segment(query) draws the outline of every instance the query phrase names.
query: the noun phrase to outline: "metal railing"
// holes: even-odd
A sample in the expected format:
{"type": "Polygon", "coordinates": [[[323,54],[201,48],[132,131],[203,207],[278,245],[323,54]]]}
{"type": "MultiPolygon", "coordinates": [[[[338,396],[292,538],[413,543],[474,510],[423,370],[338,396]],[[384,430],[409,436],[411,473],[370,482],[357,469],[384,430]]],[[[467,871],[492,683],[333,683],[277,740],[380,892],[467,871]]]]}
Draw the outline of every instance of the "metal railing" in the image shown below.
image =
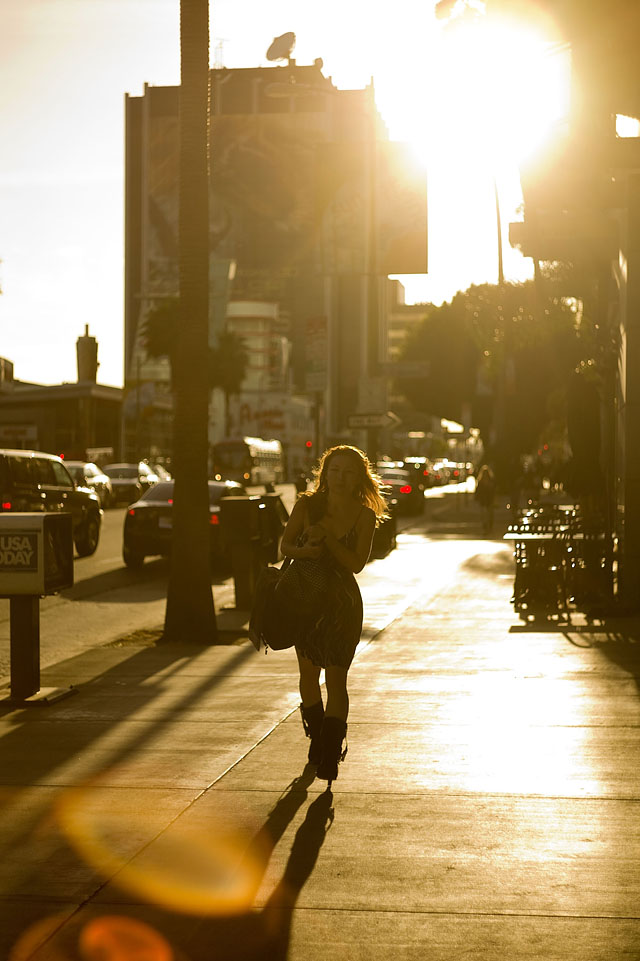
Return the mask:
{"type": "Polygon", "coordinates": [[[525,619],[543,617],[568,616],[571,610],[582,611],[587,614],[604,601],[611,598],[613,590],[613,538],[605,531],[602,519],[596,515],[585,516],[578,505],[539,504],[518,511],[503,538],[513,544],[515,563],[514,590],[512,600],[515,610],[525,619]]]}

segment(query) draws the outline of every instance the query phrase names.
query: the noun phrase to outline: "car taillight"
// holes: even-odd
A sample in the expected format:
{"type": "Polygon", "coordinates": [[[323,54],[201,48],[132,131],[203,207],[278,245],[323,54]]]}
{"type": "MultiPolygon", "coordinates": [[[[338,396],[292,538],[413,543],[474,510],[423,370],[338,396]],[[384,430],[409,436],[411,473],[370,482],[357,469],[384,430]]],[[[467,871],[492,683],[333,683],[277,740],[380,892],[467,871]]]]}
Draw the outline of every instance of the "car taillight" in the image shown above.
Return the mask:
{"type": "Polygon", "coordinates": [[[457,477],[459,476],[459,469],[458,471],[457,469],[453,471],[454,476],[457,477]]]}
{"type": "Polygon", "coordinates": [[[215,526],[220,524],[218,523],[220,523],[219,513],[211,513],[210,516],[210,524],[215,526]]]}
{"type": "Polygon", "coordinates": [[[171,498],[168,499],[168,504],[171,505],[173,505],[173,499],[171,498]]]}
{"type": "Polygon", "coordinates": [[[13,504],[9,501],[3,501],[2,504],[2,509],[5,510],[11,510],[13,504]]]}
{"type": "Polygon", "coordinates": [[[405,485],[400,488],[400,493],[406,494],[410,493],[412,489],[411,485],[405,485]]]}

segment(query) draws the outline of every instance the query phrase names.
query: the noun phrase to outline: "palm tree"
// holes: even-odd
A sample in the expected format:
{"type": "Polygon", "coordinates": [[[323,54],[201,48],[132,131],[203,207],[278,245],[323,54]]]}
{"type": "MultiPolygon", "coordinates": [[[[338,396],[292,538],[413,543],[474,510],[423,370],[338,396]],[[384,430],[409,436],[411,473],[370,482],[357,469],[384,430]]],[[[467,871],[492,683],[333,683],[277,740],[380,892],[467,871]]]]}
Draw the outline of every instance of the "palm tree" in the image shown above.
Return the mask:
{"type": "Polygon", "coordinates": [[[147,313],[143,324],[142,341],[146,355],[150,358],[168,358],[170,370],[172,389],[174,381],[175,353],[180,336],[180,304],[178,296],[172,296],[153,303],[147,313]]]}
{"type": "MultiPolygon", "coordinates": [[[[248,358],[247,350],[243,340],[232,331],[224,330],[219,334],[217,346],[208,350],[208,389],[220,388],[225,396],[226,407],[225,422],[225,433],[228,434],[228,412],[230,395],[239,392],[246,373],[248,358]]],[[[168,358],[170,365],[172,387],[174,382],[174,368],[176,351],[180,337],[180,305],[178,296],[163,299],[152,305],[148,312],[144,323],[143,342],[146,353],[150,358],[168,358]]]]}
{"type": "Polygon", "coordinates": [[[163,640],[214,643],[218,638],[209,569],[208,435],[208,152],[209,68],[209,29],[208,0],[180,0],[181,89],[180,93],[179,273],[180,291],[180,334],[172,360],[174,387],[174,473],[175,479],[173,540],[163,640]]]}
{"type": "Polygon", "coordinates": [[[218,346],[210,351],[210,386],[219,388],[223,391],[225,399],[225,436],[229,436],[229,403],[230,395],[238,392],[245,377],[248,359],[247,350],[243,340],[236,334],[230,331],[223,331],[218,337],[218,346]]]}

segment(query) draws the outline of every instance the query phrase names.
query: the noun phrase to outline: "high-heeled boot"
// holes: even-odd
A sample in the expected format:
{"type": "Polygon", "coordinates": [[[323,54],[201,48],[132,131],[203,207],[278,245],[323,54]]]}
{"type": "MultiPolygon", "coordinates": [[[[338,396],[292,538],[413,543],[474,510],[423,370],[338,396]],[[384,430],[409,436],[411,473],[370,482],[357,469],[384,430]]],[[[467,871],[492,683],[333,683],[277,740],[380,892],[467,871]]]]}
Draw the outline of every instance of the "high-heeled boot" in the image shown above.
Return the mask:
{"type": "Polygon", "coordinates": [[[342,751],[342,744],[346,737],[347,725],[345,721],[335,717],[325,715],[322,726],[321,735],[321,756],[316,773],[317,777],[328,781],[330,785],[338,776],[338,765],[345,757],[347,753],[347,745],[342,751]]]}
{"type": "Polygon", "coordinates": [[[306,735],[311,741],[308,753],[308,761],[313,764],[318,764],[321,757],[321,742],[320,738],[324,714],[324,707],[322,701],[320,701],[306,708],[301,702],[300,709],[303,727],[306,735]]]}

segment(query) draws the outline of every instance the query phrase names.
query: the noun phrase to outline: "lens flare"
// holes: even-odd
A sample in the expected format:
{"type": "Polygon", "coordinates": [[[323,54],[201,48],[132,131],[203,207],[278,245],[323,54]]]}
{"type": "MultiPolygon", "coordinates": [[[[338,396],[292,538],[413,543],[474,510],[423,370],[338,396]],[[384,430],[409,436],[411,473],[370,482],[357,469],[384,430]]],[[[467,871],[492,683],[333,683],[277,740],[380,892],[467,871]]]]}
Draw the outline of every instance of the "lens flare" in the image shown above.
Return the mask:
{"type": "Polygon", "coordinates": [[[65,927],[68,917],[61,915],[42,919],[34,924],[23,934],[10,953],[8,961],[36,961],[40,958],[47,961],[178,961],[174,950],[162,934],[145,922],[127,916],[107,915],[89,920],[79,931],[72,921],[69,930],[65,927]]]}
{"type": "Polygon", "coordinates": [[[147,902],[180,912],[207,916],[239,913],[251,907],[262,876],[260,853],[250,845],[246,834],[228,823],[217,822],[213,816],[206,829],[184,826],[179,819],[147,844],[144,812],[134,815],[120,811],[110,811],[91,805],[91,791],[86,788],[64,794],[57,809],[59,823],[76,850],[103,876],[147,902]]]}
{"type": "Polygon", "coordinates": [[[50,940],[61,927],[67,919],[66,915],[60,915],[41,919],[29,927],[20,937],[18,941],[13,947],[9,955],[8,961],[30,961],[30,959],[38,957],[38,949],[47,941],[46,956],[47,961],[72,961],[67,951],[62,948],[58,948],[50,940]]]}
{"type": "Polygon", "coordinates": [[[104,916],[93,920],[84,927],[79,937],[79,945],[82,961],[174,961],[175,957],[174,951],[162,935],[144,922],[125,916],[104,916]]]}

